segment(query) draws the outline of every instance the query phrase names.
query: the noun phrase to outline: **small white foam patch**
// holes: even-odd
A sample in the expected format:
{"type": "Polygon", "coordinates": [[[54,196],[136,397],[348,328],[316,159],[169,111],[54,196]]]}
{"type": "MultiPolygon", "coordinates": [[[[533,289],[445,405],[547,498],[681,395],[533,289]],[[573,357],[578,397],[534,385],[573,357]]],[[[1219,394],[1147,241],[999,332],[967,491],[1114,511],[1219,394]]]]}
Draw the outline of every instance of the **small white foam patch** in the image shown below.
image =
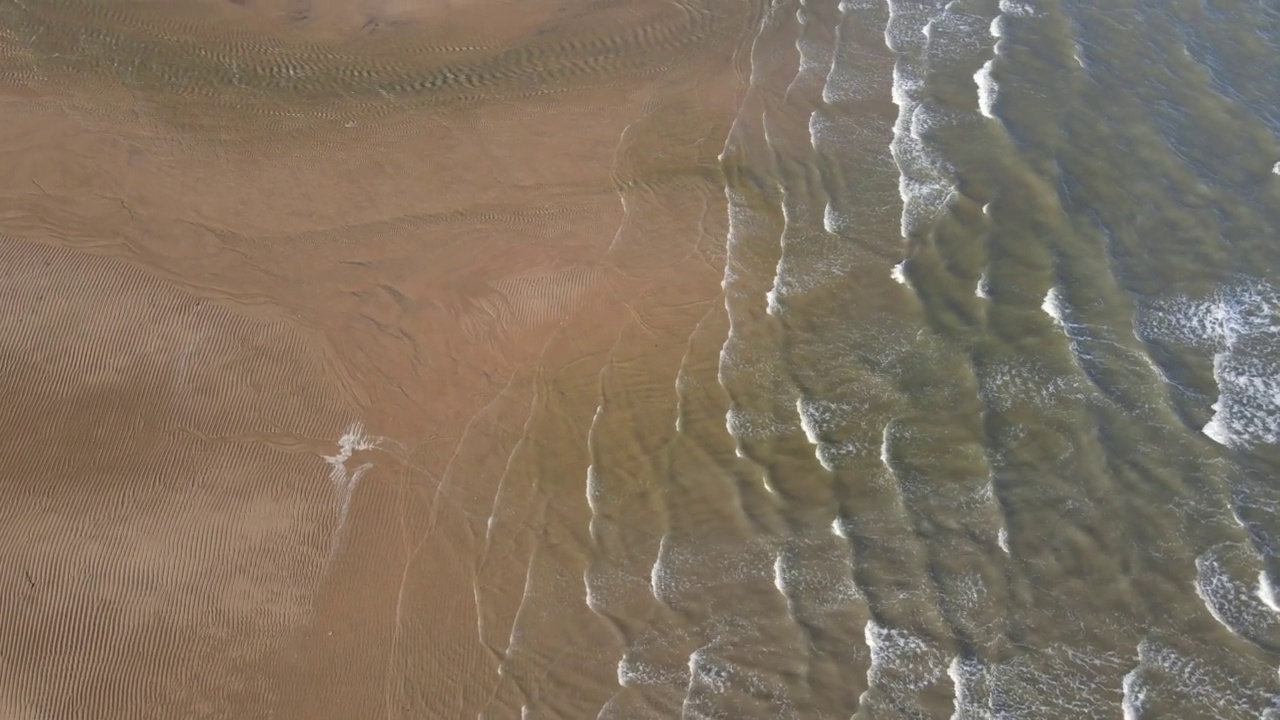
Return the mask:
{"type": "Polygon", "coordinates": [[[778,591],[790,602],[795,598],[803,598],[805,606],[809,612],[823,613],[846,607],[851,603],[865,603],[865,599],[854,582],[852,558],[847,544],[824,534],[806,534],[786,540],[778,550],[774,566],[774,581],[778,591]]]}
{"type": "Polygon", "coordinates": [[[585,591],[585,601],[588,608],[594,612],[601,613],[603,606],[598,600],[594,591],[592,582],[589,575],[589,571],[584,571],[583,579],[585,591]]]}
{"type": "Polygon", "coordinates": [[[783,252],[776,266],[773,283],[765,298],[766,312],[773,316],[783,315],[788,309],[788,301],[847,277],[848,271],[856,259],[856,251],[852,244],[838,242],[827,232],[814,228],[807,231],[796,231],[782,243],[783,252]]]}
{"type": "Polygon", "coordinates": [[[1124,720],[1140,720],[1145,714],[1147,705],[1148,689],[1142,678],[1140,667],[1136,667],[1125,675],[1122,681],[1122,711],[1124,720]]]}
{"type": "Polygon", "coordinates": [[[949,48],[931,47],[931,38],[952,22],[946,18],[952,17],[959,31],[945,33],[948,43],[959,43],[950,52],[957,55],[965,44],[976,47],[972,40],[973,33],[964,31],[965,20],[959,15],[951,16],[944,10],[896,0],[889,0],[890,17],[885,30],[886,45],[899,55],[894,65],[891,99],[900,109],[894,127],[890,150],[899,171],[899,193],[903,206],[900,232],[904,238],[935,218],[952,193],[951,168],[921,140],[931,123],[955,123],[954,119],[940,117],[937,109],[926,105],[925,81],[930,51],[946,54],[949,48]]]}
{"type": "Polygon", "coordinates": [[[1273,165],[1272,172],[1275,174],[1280,175],[1280,162],[1278,162],[1273,165]]]}
{"type": "Polygon", "coordinates": [[[754,583],[766,580],[772,582],[778,580],[775,574],[778,549],[772,539],[764,538],[743,543],[714,544],[695,539],[679,540],[667,535],[662,538],[650,575],[650,584],[655,598],[661,602],[671,604],[690,594],[697,593],[709,585],[721,586],[754,583]]]}
{"type": "Polygon", "coordinates": [[[690,678],[687,664],[675,662],[666,658],[668,645],[674,638],[664,637],[650,628],[640,635],[624,653],[617,666],[617,680],[620,687],[649,686],[672,687],[684,687],[688,685],[690,678]]]}
{"type": "Polygon", "coordinates": [[[1091,390],[1086,380],[1078,377],[1059,375],[1030,364],[999,363],[983,368],[978,377],[979,396],[985,405],[999,411],[1006,411],[1019,404],[1028,403],[1049,412],[1061,411],[1064,399],[1084,400],[1090,396],[1091,390]]]}
{"type": "Polygon", "coordinates": [[[796,400],[796,408],[801,420],[801,426],[809,443],[816,446],[820,443],[817,426],[814,421],[812,414],[806,412],[805,403],[803,399],[796,400]]]}
{"type": "Polygon", "coordinates": [[[893,470],[891,462],[890,442],[891,432],[891,425],[886,425],[882,432],[882,440],[880,448],[880,459],[884,467],[889,471],[892,476],[893,470]]]}
{"type": "Polygon", "coordinates": [[[343,435],[338,439],[338,454],[331,456],[324,456],[325,461],[331,466],[331,479],[336,486],[340,486],[350,479],[346,467],[346,463],[356,451],[376,449],[381,439],[376,437],[365,435],[362,423],[357,422],[351,424],[343,435]]]}
{"type": "Polygon", "coordinates": [[[1137,713],[1136,717],[1148,717],[1143,713],[1154,699],[1168,692],[1176,697],[1186,717],[1258,717],[1259,713],[1276,705],[1278,697],[1264,688],[1273,686],[1274,669],[1237,653],[1234,657],[1241,662],[1227,669],[1217,660],[1204,660],[1146,638],[1138,645],[1138,665],[1126,678],[1126,700],[1137,713]]]}
{"type": "Polygon", "coordinates": [[[1043,302],[1041,308],[1055,323],[1060,328],[1066,329],[1066,304],[1060,289],[1056,287],[1051,287],[1047,292],[1043,302]]]}
{"type": "Polygon", "coordinates": [[[946,671],[953,684],[954,695],[952,720],[978,720],[994,718],[988,685],[988,672],[979,659],[969,656],[955,656],[946,671]]]}
{"type": "Polygon", "coordinates": [[[869,620],[864,630],[866,643],[870,651],[871,663],[867,671],[868,684],[873,687],[880,687],[897,696],[910,695],[934,683],[943,675],[947,666],[946,656],[937,648],[923,639],[907,631],[897,628],[880,626],[875,620],[869,620]]]}
{"type": "Polygon", "coordinates": [[[1113,717],[1117,698],[1121,691],[1120,683],[1114,680],[1132,661],[1132,655],[1102,652],[1089,648],[1055,644],[1025,652],[1007,660],[988,665],[960,666],[970,674],[965,678],[966,692],[970,697],[963,718],[1046,718],[1113,717]]]}
{"type": "Polygon", "coordinates": [[[923,31],[928,44],[928,52],[931,57],[951,59],[983,49],[986,40],[983,36],[983,20],[976,15],[954,11],[953,4],[948,4],[941,13],[930,18],[923,31]]]}
{"type": "Polygon", "coordinates": [[[824,229],[829,233],[834,235],[839,233],[852,225],[851,219],[846,215],[836,210],[834,206],[827,202],[824,212],[824,229]]]}
{"type": "Polygon", "coordinates": [[[1197,576],[1196,591],[1210,613],[1224,627],[1234,634],[1246,639],[1262,635],[1273,635],[1280,631],[1280,619],[1273,614],[1260,598],[1258,592],[1251,592],[1247,585],[1232,576],[1229,569],[1232,560],[1248,554],[1248,550],[1227,544],[1214,547],[1196,559],[1197,576]]]}
{"type": "Polygon", "coordinates": [[[782,306],[779,299],[779,281],[776,276],[774,285],[766,294],[766,314],[773,316],[777,316],[781,314],[782,310],[782,306]]]}
{"type": "Polygon", "coordinates": [[[847,460],[865,455],[865,448],[857,441],[835,437],[841,427],[856,419],[866,408],[855,404],[807,398],[801,398],[795,403],[801,426],[809,443],[814,446],[815,457],[825,470],[833,471],[847,460]]]}
{"type": "Polygon", "coordinates": [[[998,86],[993,77],[994,59],[988,61],[975,73],[974,78],[978,91],[979,109],[982,115],[991,119],[995,119],[995,107],[998,91],[998,86]]]}
{"type": "Polygon", "coordinates": [[[751,409],[731,408],[726,414],[726,427],[731,436],[739,440],[760,440],[780,436],[794,430],[794,425],[778,421],[773,415],[751,409]]]}
{"type": "Polygon", "coordinates": [[[1269,578],[1265,570],[1259,573],[1258,589],[1257,593],[1260,600],[1274,612],[1280,613],[1280,598],[1277,597],[1277,592],[1275,584],[1269,578]]]}
{"type": "Polygon", "coordinates": [[[997,543],[1001,550],[1007,555],[1011,554],[1009,540],[1009,535],[1007,527],[1002,525],[999,529],[997,536],[997,543]]]}
{"type": "Polygon", "coordinates": [[[689,678],[684,701],[680,713],[680,717],[725,717],[717,697],[746,692],[757,698],[769,698],[778,712],[776,717],[792,717],[792,702],[788,699],[789,687],[776,676],[766,674],[716,655],[716,651],[720,649],[721,642],[718,635],[716,639],[692,652],[687,663],[689,678]]]}
{"type": "Polygon", "coordinates": [[[909,282],[905,272],[905,260],[894,265],[890,272],[890,277],[896,282],[905,286],[909,286],[909,282]]]}
{"type": "MultiPolygon", "coordinates": [[[[860,100],[873,96],[876,91],[876,84],[868,73],[860,72],[861,67],[858,61],[859,50],[853,38],[846,38],[842,30],[843,23],[838,21],[835,33],[835,49],[822,91],[823,102],[829,105],[860,100]]],[[[842,0],[837,7],[842,15],[848,15],[860,11],[879,9],[883,0],[842,0]]]]}
{"type": "Polygon", "coordinates": [[[1141,340],[1171,342],[1212,352],[1213,372],[1220,396],[1211,407],[1214,413],[1202,432],[1225,447],[1246,447],[1258,443],[1273,444],[1280,442],[1280,338],[1280,293],[1263,281],[1245,279],[1222,287],[1206,298],[1177,296],[1144,303],[1135,317],[1135,333],[1141,340]]]}
{"type": "Polygon", "coordinates": [[[656,600],[662,601],[661,590],[664,586],[665,579],[669,577],[669,573],[664,564],[664,557],[667,552],[667,536],[664,535],[660,540],[658,553],[656,554],[654,562],[651,568],[650,579],[650,591],[656,600]]]}
{"type": "Polygon", "coordinates": [[[352,470],[347,469],[347,463],[355,452],[376,449],[382,439],[366,435],[362,424],[358,422],[351,424],[338,441],[338,452],[332,456],[323,456],[325,461],[330,465],[330,480],[336,492],[339,518],[338,527],[340,531],[345,521],[351,499],[362,475],[371,467],[371,463],[365,463],[352,470]]]}
{"type": "Polygon", "coordinates": [[[590,465],[587,470],[586,487],[586,498],[590,509],[593,514],[599,514],[599,500],[601,493],[598,476],[595,470],[594,465],[590,465]]]}
{"type": "Polygon", "coordinates": [[[1002,14],[1018,17],[1033,17],[1037,15],[1036,11],[1031,3],[1020,0],[1000,0],[998,7],[1002,14]]]}
{"type": "Polygon", "coordinates": [[[991,297],[990,292],[990,283],[986,274],[981,274],[975,288],[975,296],[984,299],[988,299],[991,297]]]}
{"type": "Polygon", "coordinates": [[[843,539],[847,540],[849,535],[844,522],[841,518],[837,517],[832,521],[830,529],[832,534],[843,539]]]}

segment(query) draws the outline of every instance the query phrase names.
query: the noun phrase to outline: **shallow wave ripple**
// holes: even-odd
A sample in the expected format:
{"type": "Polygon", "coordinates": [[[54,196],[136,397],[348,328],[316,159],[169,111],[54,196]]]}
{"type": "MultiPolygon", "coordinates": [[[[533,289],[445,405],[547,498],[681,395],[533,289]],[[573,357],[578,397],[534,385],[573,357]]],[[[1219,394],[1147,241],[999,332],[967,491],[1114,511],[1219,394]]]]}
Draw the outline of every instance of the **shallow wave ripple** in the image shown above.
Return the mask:
{"type": "MultiPolygon", "coordinates": [[[[615,696],[599,717],[1000,717],[1259,717],[1280,708],[1279,523],[1280,283],[1280,179],[1271,171],[1279,159],[1280,15],[1266,8],[1195,2],[809,0],[771,5],[755,31],[738,114],[722,154],[728,214],[724,302],[726,333],[717,361],[730,459],[686,468],[699,482],[674,488],[648,575],[631,583],[661,610],[629,629],[615,696]]],[[[607,589],[603,570],[588,590],[607,589]]]]}

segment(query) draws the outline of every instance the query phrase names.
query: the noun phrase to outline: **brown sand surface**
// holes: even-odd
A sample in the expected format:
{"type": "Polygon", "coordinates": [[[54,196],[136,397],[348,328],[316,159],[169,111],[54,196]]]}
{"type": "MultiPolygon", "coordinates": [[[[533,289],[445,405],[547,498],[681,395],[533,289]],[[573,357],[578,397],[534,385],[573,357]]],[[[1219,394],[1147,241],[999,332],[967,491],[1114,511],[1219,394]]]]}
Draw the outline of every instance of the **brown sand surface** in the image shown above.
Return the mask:
{"type": "MultiPolygon", "coordinates": [[[[684,363],[690,378],[714,381],[714,348],[689,352],[721,301],[724,198],[717,157],[735,111],[751,9],[745,5],[474,0],[272,0],[111,2],[0,2],[0,378],[4,388],[0,435],[5,467],[0,512],[0,714],[7,718],[299,718],[589,717],[616,691],[621,626],[587,608],[583,580],[594,553],[587,496],[588,432],[607,385],[623,387],[639,408],[677,416],[670,380],[684,363]]],[[[611,453],[643,453],[670,438],[620,439],[611,453]]]]}

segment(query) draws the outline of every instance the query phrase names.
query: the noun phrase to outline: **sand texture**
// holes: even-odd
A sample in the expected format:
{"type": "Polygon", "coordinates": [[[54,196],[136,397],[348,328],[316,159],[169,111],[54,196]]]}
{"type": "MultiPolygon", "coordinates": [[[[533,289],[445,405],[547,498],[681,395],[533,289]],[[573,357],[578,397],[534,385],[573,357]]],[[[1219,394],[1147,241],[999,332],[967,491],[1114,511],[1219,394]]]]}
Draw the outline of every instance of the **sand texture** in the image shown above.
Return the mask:
{"type": "MultiPolygon", "coordinates": [[[[267,719],[590,717],[615,693],[623,635],[616,622],[588,608],[582,581],[595,551],[589,528],[588,433],[607,386],[622,384],[644,412],[675,413],[671,383],[709,311],[722,305],[724,196],[719,155],[743,89],[742,69],[755,13],[747,4],[469,0],[0,1],[0,458],[0,717],[27,720],[190,718],[267,719]]],[[[661,438],[615,439],[613,446],[641,462],[661,438]]],[[[714,384],[713,349],[690,375],[714,384]]]]}

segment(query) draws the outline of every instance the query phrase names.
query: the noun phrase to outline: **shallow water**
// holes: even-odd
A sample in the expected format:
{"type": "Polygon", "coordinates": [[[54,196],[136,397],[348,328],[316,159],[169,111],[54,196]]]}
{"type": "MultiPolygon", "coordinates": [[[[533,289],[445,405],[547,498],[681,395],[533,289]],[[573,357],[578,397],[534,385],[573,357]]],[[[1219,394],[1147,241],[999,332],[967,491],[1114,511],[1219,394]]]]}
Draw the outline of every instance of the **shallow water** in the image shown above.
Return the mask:
{"type": "Polygon", "coordinates": [[[8,467],[0,647],[0,707],[16,717],[1220,718],[1280,716],[1280,243],[1280,12],[1266,2],[931,0],[503,6],[502,24],[472,5],[20,3],[0,1],[4,138],[0,354],[9,401],[0,421],[8,467]]]}

